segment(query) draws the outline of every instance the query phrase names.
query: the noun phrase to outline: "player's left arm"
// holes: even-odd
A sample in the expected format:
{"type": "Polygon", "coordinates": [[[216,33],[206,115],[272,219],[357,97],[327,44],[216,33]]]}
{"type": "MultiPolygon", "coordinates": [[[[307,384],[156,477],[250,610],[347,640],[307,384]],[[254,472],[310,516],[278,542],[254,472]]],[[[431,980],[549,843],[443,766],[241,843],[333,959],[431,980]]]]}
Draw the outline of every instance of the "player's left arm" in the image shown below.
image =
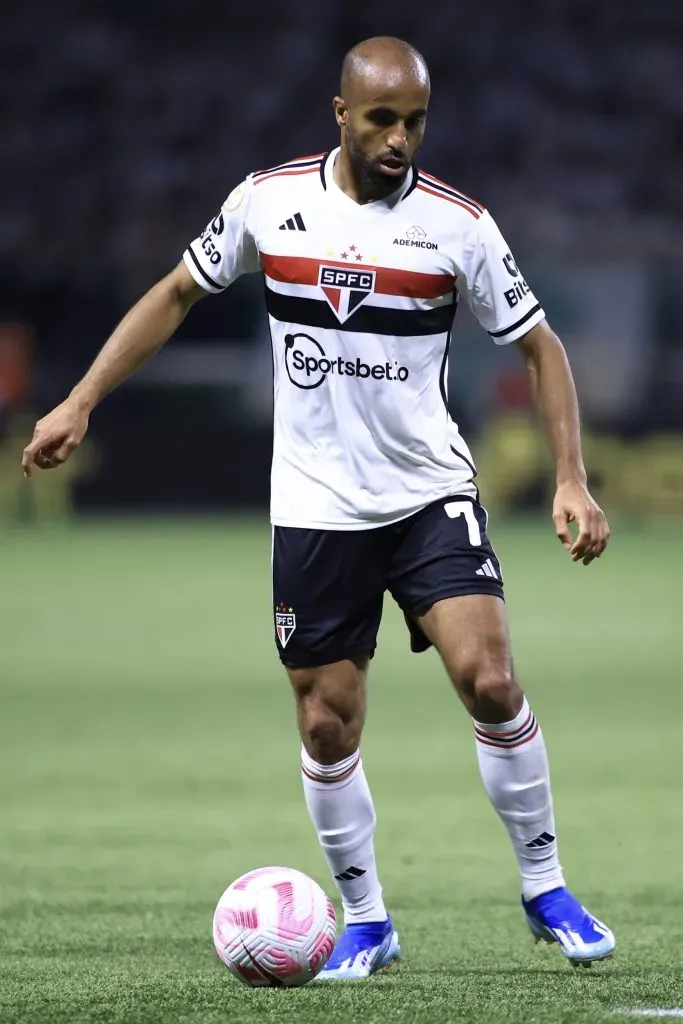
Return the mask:
{"type": "Polygon", "coordinates": [[[558,537],[573,559],[587,564],[604,552],[609,536],[609,530],[604,514],[588,492],[581,448],[578,402],[570,367],[562,344],[547,324],[544,311],[523,276],[498,227],[487,210],[470,222],[459,257],[457,287],[467,300],[476,318],[497,345],[516,344],[523,354],[556,463],[557,490],[553,506],[553,517],[558,537]],[[569,528],[570,523],[577,523],[578,534],[575,540],[569,528]]]}
{"type": "Polygon", "coordinates": [[[525,361],[533,393],[542,416],[546,432],[556,465],[556,492],[553,505],[553,515],[557,536],[574,561],[582,560],[585,566],[603,553],[609,540],[610,530],[604,513],[589,493],[581,445],[579,405],[571,369],[563,344],[544,319],[515,343],[525,361]],[[574,540],[569,528],[570,523],[577,523],[578,533],[574,540]]]}

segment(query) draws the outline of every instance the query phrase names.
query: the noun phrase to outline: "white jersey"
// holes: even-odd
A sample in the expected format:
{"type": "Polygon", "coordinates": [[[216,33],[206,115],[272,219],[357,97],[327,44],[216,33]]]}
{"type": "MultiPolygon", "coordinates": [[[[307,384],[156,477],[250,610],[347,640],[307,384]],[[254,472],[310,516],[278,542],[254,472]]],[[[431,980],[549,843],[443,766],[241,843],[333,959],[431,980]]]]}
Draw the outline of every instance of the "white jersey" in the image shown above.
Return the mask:
{"type": "Polygon", "coordinates": [[[274,525],[340,530],[365,529],[400,521],[435,500],[455,494],[476,495],[473,459],[446,407],[449,336],[460,295],[466,299],[479,323],[499,345],[519,339],[545,316],[527,285],[493,219],[480,204],[414,167],[390,197],[360,206],[339,189],[332,176],[337,150],[252,174],[230,194],[217,216],[183,254],[185,263],[196,282],[210,292],[219,293],[241,274],[263,271],[273,350],[274,378],[274,443],[271,483],[271,520],[274,525]]]}

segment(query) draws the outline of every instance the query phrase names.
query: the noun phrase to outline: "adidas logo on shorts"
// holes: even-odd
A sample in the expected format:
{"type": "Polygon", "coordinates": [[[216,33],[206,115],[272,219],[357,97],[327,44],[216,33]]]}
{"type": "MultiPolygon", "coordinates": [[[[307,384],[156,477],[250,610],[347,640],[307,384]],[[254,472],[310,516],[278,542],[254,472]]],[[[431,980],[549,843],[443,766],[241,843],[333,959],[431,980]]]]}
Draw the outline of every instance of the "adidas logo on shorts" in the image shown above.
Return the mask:
{"type": "Polygon", "coordinates": [[[476,575],[483,576],[487,576],[494,579],[500,579],[489,557],[476,572],[476,575]]]}

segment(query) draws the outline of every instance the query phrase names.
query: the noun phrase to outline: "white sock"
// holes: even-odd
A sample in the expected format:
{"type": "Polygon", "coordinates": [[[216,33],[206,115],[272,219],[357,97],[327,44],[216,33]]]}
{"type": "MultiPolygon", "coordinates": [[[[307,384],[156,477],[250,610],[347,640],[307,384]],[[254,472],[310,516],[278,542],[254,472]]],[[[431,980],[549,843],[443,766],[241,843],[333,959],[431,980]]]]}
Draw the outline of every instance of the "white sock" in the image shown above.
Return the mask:
{"type": "Polygon", "coordinates": [[[330,766],[321,765],[314,761],[302,746],[301,757],[302,778],[306,803],[320,843],[341,896],[346,924],[385,920],[387,916],[376,868],[373,841],[376,819],[373,803],[358,751],[345,760],[330,766]]]}
{"type": "Polygon", "coordinates": [[[525,698],[521,711],[512,721],[500,724],[474,723],[479,768],[490,801],[508,830],[520,867],[523,897],[528,900],[565,884],[558,856],[547,755],[542,734],[525,698]]]}

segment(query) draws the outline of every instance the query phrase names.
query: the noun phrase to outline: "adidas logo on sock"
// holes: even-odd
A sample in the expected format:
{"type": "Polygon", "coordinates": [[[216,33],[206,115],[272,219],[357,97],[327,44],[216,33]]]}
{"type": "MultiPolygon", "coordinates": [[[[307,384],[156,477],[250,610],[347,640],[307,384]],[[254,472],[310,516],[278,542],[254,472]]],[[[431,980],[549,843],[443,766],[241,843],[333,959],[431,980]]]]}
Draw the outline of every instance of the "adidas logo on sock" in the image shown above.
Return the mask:
{"type": "Polygon", "coordinates": [[[490,558],[483,563],[482,567],[476,571],[476,575],[487,576],[495,579],[499,578],[493,565],[490,558]]]}
{"type": "Polygon", "coordinates": [[[292,230],[307,231],[301,215],[298,211],[293,217],[288,218],[284,223],[279,226],[279,230],[292,230]]]}
{"type": "Polygon", "coordinates": [[[526,844],[527,848],[542,848],[547,846],[554,842],[556,837],[548,832],[542,832],[537,838],[526,844]]]}
{"type": "Polygon", "coordinates": [[[366,871],[353,866],[351,866],[340,873],[334,876],[335,880],[340,881],[350,881],[364,875],[366,871]]]}

